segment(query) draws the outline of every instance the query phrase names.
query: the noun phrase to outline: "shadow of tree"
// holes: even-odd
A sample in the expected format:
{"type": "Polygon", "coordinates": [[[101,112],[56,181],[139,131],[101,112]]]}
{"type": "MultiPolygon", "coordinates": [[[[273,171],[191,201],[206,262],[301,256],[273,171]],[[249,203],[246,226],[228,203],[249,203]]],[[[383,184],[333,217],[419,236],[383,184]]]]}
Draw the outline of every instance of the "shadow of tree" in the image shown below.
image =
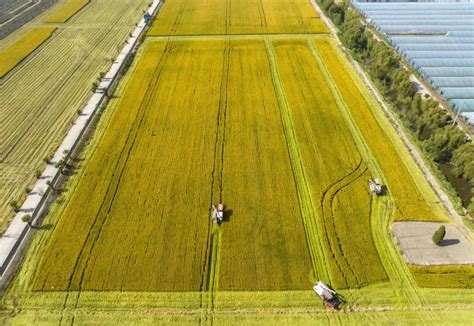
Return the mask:
{"type": "Polygon", "coordinates": [[[443,247],[454,245],[460,243],[460,240],[456,239],[446,239],[442,240],[438,245],[440,246],[443,247]]]}

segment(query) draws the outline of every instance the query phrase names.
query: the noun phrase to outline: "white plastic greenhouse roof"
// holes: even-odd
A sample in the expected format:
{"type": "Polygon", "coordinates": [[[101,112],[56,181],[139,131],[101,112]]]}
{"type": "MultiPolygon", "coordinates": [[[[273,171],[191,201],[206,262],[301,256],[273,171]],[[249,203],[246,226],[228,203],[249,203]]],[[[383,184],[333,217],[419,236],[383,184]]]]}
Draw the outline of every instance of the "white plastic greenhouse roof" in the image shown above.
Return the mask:
{"type": "Polygon", "coordinates": [[[421,59],[417,58],[409,61],[416,67],[474,67],[474,57],[472,58],[450,58],[446,59],[444,58],[440,59],[440,58],[421,59]]]}
{"type": "Polygon", "coordinates": [[[397,36],[393,36],[389,38],[391,42],[397,44],[420,44],[424,43],[429,44],[449,44],[453,43],[462,44],[474,44],[474,37],[461,37],[453,36],[445,37],[447,36],[435,37],[426,37],[422,36],[414,37],[407,36],[403,37],[397,36]]]}
{"type": "Polygon", "coordinates": [[[419,58],[474,58],[474,51],[423,51],[409,50],[403,52],[406,58],[410,59],[419,58]]]}
{"type": "Polygon", "coordinates": [[[386,35],[397,50],[416,68],[420,71],[421,75],[429,80],[432,84],[448,101],[452,105],[459,108],[462,104],[462,113],[474,124],[474,3],[468,1],[458,2],[442,0],[444,2],[397,2],[358,2],[353,0],[352,4],[366,17],[367,22],[386,35]]]}
{"type": "Polygon", "coordinates": [[[434,86],[439,87],[474,87],[474,77],[431,77],[429,79],[434,86]]]}

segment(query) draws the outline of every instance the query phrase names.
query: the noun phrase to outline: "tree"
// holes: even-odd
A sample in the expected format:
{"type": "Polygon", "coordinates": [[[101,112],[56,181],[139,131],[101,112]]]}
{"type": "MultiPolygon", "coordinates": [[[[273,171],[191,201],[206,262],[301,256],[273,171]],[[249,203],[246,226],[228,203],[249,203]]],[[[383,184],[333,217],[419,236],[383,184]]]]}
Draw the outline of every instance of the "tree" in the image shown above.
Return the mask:
{"type": "Polygon", "coordinates": [[[15,200],[14,200],[9,203],[9,204],[12,209],[16,214],[20,209],[18,202],[15,200]]]}
{"type": "Polygon", "coordinates": [[[343,25],[342,30],[343,30],[342,34],[342,38],[347,47],[351,49],[360,50],[367,50],[367,40],[365,32],[365,27],[361,25],[356,14],[349,14],[343,25]]]}
{"type": "Polygon", "coordinates": [[[31,215],[27,214],[22,216],[22,221],[26,223],[31,227],[32,226],[31,223],[32,218],[31,215]]]}
{"type": "Polygon", "coordinates": [[[450,125],[436,130],[433,136],[426,141],[426,148],[433,156],[436,162],[440,163],[444,163],[448,162],[451,158],[453,153],[460,145],[464,143],[464,139],[465,137],[464,133],[455,126],[450,125]]]}
{"type": "Polygon", "coordinates": [[[445,226],[443,224],[434,234],[432,238],[432,240],[435,244],[439,245],[442,240],[444,239],[446,232],[445,226]]]}
{"type": "Polygon", "coordinates": [[[470,181],[474,181],[474,143],[465,143],[457,148],[453,153],[452,161],[454,165],[453,171],[457,176],[461,176],[470,181]]]}

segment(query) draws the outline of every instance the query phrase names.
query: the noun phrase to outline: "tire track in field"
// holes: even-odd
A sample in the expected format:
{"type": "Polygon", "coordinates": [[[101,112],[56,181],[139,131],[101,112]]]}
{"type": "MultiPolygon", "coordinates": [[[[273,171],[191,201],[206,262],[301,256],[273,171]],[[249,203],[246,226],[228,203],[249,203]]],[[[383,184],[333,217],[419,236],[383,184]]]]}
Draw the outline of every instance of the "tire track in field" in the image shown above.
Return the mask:
{"type": "MultiPolygon", "coordinates": [[[[399,295],[404,304],[415,305],[424,305],[426,301],[424,297],[395,245],[390,234],[390,225],[393,218],[394,202],[390,195],[384,197],[379,201],[373,201],[381,212],[381,216],[373,216],[371,219],[372,233],[378,254],[381,258],[382,263],[391,281],[394,281],[399,288],[399,295]]],[[[307,43],[331,90],[346,121],[353,136],[360,153],[364,158],[373,174],[379,175],[384,181],[383,172],[364,139],[346,104],[322,58],[315,47],[314,42],[311,37],[307,37],[307,43]]],[[[426,312],[425,318],[435,320],[429,312],[426,312]]]]}
{"type": "Polygon", "coordinates": [[[367,172],[368,168],[363,165],[361,160],[355,169],[348,174],[339,181],[335,183],[326,191],[321,199],[322,216],[325,221],[323,224],[326,237],[325,238],[331,251],[334,262],[335,261],[339,271],[339,274],[343,276],[347,287],[351,285],[346,274],[352,275],[358,285],[360,282],[358,276],[344,252],[339,236],[337,235],[335,219],[333,205],[334,207],[334,201],[338,193],[356,181],[367,172]],[[334,231],[334,235],[332,237],[328,229],[328,225],[330,225],[334,231]],[[339,255],[333,250],[335,243],[339,251],[339,255]],[[346,273],[346,267],[349,272],[350,273],[346,273]],[[342,258],[342,265],[340,261],[342,258]]]}
{"type": "Polygon", "coordinates": [[[263,5],[263,0],[258,0],[258,6],[260,18],[261,24],[260,26],[265,28],[265,33],[268,33],[268,27],[267,23],[266,16],[263,5]]]}
{"type": "MultiPolygon", "coordinates": [[[[229,80],[230,60],[231,44],[228,39],[224,45],[222,71],[220,89],[220,98],[216,118],[214,153],[214,163],[211,175],[212,176],[210,192],[210,207],[216,202],[223,202],[222,194],[223,192],[223,174],[225,150],[225,143],[227,112],[227,88],[229,80]]],[[[200,304],[201,314],[199,318],[199,323],[208,322],[213,323],[212,317],[214,308],[214,294],[218,288],[220,242],[222,233],[219,225],[215,224],[211,218],[213,211],[211,207],[208,214],[209,223],[209,229],[208,239],[206,247],[206,259],[203,265],[202,272],[202,277],[200,287],[200,304]]]]}

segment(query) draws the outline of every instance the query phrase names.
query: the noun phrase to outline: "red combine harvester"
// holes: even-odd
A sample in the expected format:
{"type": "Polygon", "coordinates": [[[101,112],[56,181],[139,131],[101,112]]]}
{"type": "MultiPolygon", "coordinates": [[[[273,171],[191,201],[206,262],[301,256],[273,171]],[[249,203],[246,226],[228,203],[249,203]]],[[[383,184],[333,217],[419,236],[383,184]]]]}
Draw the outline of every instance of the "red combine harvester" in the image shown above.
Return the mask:
{"type": "Polygon", "coordinates": [[[323,283],[322,281],[318,281],[313,287],[313,289],[318,295],[325,304],[328,309],[332,310],[337,309],[340,304],[342,304],[342,300],[340,296],[333,290],[328,286],[323,283]]]}

